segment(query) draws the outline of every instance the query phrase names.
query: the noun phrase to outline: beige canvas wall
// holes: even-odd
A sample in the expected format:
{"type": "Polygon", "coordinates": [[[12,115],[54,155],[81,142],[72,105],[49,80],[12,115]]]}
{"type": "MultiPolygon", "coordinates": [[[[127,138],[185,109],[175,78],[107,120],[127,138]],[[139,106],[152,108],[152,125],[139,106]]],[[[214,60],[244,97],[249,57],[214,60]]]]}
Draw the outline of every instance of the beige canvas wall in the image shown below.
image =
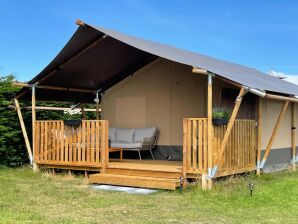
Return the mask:
{"type": "Polygon", "coordinates": [[[135,75],[130,77],[119,83],[110,89],[103,95],[102,104],[102,118],[110,121],[110,126],[133,128],[155,126],[159,127],[160,133],[158,144],[163,145],[182,145],[182,122],[185,117],[206,117],[206,89],[207,77],[192,73],[191,67],[172,62],[167,60],[160,59],[138,71],[135,75]]]}
{"type": "MultiPolygon", "coordinates": [[[[272,100],[266,99],[261,99],[263,117],[262,130],[262,150],[266,149],[274,127],[282,107],[284,103],[283,101],[272,100]]],[[[292,104],[290,103],[288,107],[285,115],[280,127],[278,131],[272,147],[272,149],[287,148],[291,147],[291,110],[292,104]]],[[[296,122],[298,117],[297,112],[296,114],[296,122]]],[[[298,140],[298,136],[296,136],[296,143],[298,140]]],[[[295,110],[298,111],[298,109],[295,110]]],[[[296,107],[297,109],[297,104],[296,107]]]]}

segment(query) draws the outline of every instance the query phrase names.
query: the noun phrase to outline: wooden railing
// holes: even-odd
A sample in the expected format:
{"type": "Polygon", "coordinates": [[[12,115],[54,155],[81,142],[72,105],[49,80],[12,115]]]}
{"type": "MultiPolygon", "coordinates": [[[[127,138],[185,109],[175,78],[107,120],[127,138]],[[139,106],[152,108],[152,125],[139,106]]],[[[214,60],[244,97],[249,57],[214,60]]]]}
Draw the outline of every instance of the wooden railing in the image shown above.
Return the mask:
{"type": "Polygon", "coordinates": [[[184,154],[184,162],[186,166],[187,172],[194,173],[207,173],[207,118],[185,118],[183,122],[185,132],[184,135],[184,144],[186,144],[183,149],[187,151],[184,154]]]}
{"type": "Polygon", "coordinates": [[[62,120],[55,120],[53,121],[35,121],[35,145],[34,159],[36,163],[43,164],[68,165],[73,166],[86,166],[101,167],[107,165],[106,153],[108,145],[108,121],[98,120],[83,120],[80,126],[66,126],[62,120]]]}
{"type": "MultiPolygon", "coordinates": [[[[236,120],[233,127],[223,155],[223,159],[219,170],[231,170],[236,171],[248,167],[255,167],[256,163],[256,122],[253,120],[236,120]]],[[[183,158],[184,167],[187,173],[193,173],[200,174],[207,173],[207,161],[208,163],[207,154],[207,118],[185,118],[183,122],[184,127],[183,154],[184,160],[183,158]]],[[[218,155],[218,151],[222,142],[227,126],[213,126],[213,131],[214,135],[213,142],[213,156],[212,160],[215,161],[218,155]]],[[[210,167],[214,167],[212,163],[210,167]]]]}
{"type": "MultiPolygon", "coordinates": [[[[229,140],[228,140],[226,148],[224,152],[222,161],[221,166],[221,170],[235,169],[235,170],[247,167],[256,167],[256,120],[235,120],[234,126],[233,126],[229,140]]],[[[213,157],[215,161],[218,154],[219,147],[222,141],[225,132],[228,126],[224,125],[225,126],[214,126],[214,134],[213,157]]]]}

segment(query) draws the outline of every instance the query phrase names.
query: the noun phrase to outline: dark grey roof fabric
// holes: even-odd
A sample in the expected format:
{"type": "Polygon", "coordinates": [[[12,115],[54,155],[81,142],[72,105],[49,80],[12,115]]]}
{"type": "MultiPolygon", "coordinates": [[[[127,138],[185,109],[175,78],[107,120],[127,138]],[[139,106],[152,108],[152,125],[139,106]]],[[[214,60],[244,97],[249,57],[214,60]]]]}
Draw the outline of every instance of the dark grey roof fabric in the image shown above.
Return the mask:
{"type": "MultiPolygon", "coordinates": [[[[29,82],[32,84],[38,82],[43,85],[66,87],[70,88],[101,89],[106,90],[150,62],[159,57],[194,67],[205,69],[220,76],[251,88],[285,94],[294,95],[298,95],[298,86],[263,73],[251,68],[229,62],[224,61],[200,54],[184,50],[171,46],[139,38],[111,30],[103,27],[91,26],[86,24],[85,26],[80,26],[69,41],[61,51],[48,66],[29,82]],[[92,48],[62,68],[60,66],[65,62],[96,40],[105,37],[92,48]],[[53,75],[41,82],[40,80],[54,70],[58,70],[53,75]]],[[[46,100],[67,101],[80,102],[84,101],[92,102],[94,97],[92,94],[45,90],[38,89],[37,94],[37,100],[46,100]]],[[[20,99],[30,99],[30,92],[26,92],[20,99]]],[[[27,90],[23,89],[16,95],[20,94],[27,90]]]]}
{"type": "Polygon", "coordinates": [[[223,77],[249,87],[261,90],[294,95],[298,95],[298,86],[283,80],[270,76],[255,69],[241,65],[221,60],[197,53],[181,49],[175,47],[146,40],[101,27],[95,27],[94,28],[111,36],[129,45],[158,56],[177,62],[195,67],[198,67],[209,71],[223,77]]]}

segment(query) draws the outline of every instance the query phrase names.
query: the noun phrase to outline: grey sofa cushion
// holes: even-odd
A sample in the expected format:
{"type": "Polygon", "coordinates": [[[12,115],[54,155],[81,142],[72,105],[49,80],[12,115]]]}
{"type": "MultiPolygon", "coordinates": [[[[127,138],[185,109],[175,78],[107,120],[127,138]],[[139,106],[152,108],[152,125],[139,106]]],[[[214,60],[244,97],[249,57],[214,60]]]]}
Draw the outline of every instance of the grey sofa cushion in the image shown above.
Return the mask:
{"type": "Polygon", "coordinates": [[[114,147],[128,149],[135,149],[140,148],[142,147],[142,143],[140,142],[134,142],[118,141],[113,141],[115,142],[111,142],[111,147],[114,147]]]}
{"type": "Polygon", "coordinates": [[[143,142],[143,139],[146,138],[153,138],[155,136],[157,129],[156,127],[152,127],[150,128],[142,128],[134,129],[134,137],[133,141],[138,141],[143,142]]]}
{"type": "Polygon", "coordinates": [[[134,130],[132,129],[120,128],[116,128],[116,137],[115,141],[116,141],[133,142],[134,130]]]}
{"type": "Polygon", "coordinates": [[[115,141],[116,139],[116,128],[112,127],[110,127],[109,130],[109,138],[112,140],[110,141],[115,141]]]}

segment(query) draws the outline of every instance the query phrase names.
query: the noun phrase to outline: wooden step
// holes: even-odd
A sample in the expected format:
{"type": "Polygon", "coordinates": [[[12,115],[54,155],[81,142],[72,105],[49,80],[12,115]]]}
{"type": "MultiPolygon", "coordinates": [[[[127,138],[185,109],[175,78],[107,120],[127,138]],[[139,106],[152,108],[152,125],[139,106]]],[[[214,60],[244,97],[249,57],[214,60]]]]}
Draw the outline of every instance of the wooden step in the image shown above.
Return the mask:
{"type": "Polygon", "coordinates": [[[136,176],[148,177],[161,178],[165,178],[180,179],[178,178],[182,176],[182,173],[180,172],[159,171],[149,170],[128,169],[126,168],[107,168],[106,173],[109,174],[119,175],[136,176]]]}
{"type": "Polygon", "coordinates": [[[179,186],[179,179],[163,178],[148,177],[140,176],[123,175],[107,174],[94,174],[89,176],[89,183],[94,184],[94,183],[101,184],[115,185],[122,186],[138,187],[147,188],[163,189],[174,190],[179,186]]]}

